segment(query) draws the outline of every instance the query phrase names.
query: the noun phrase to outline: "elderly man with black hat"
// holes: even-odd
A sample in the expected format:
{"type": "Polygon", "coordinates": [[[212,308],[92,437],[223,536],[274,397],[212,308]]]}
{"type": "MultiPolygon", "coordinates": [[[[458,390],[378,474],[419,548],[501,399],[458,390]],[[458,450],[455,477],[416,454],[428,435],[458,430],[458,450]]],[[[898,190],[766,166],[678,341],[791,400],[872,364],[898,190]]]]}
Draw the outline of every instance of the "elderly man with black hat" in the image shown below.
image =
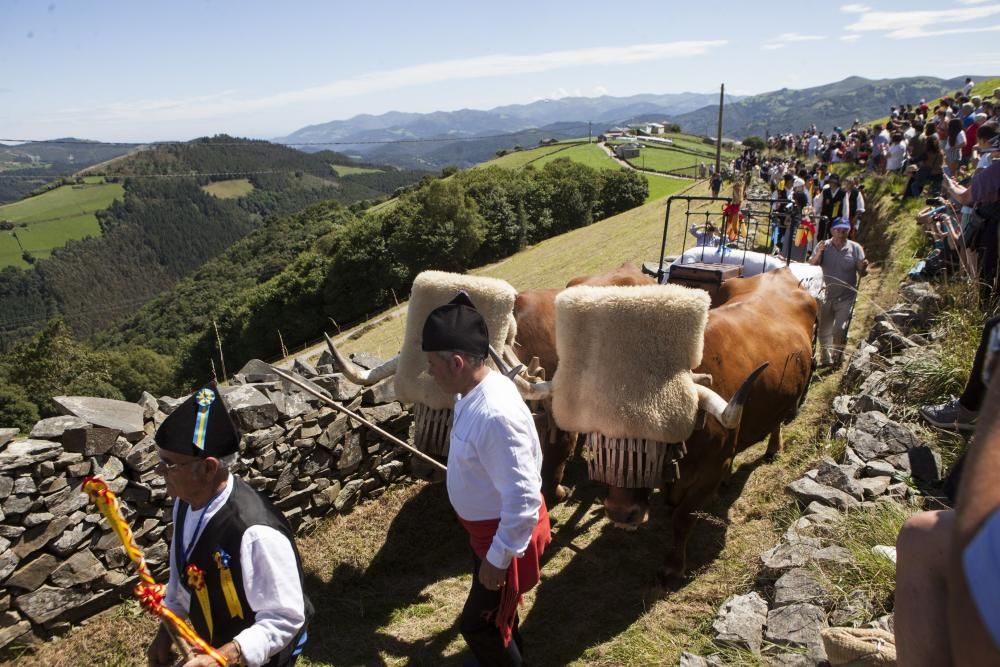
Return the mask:
{"type": "Polygon", "coordinates": [[[551,538],[547,511],[541,492],[542,453],[532,415],[510,379],[484,365],[490,349],[487,324],[466,293],[460,292],[451,302],[430,312],[422,331],[422,348],[427,354],[429,373],[442,389],[456,396],[447,468],[447,487],[449,498],[469,536],[474,556],[472,585],[461,616],[460,629],[476,660],[468,664],[487,666],[521,666],[522,644],[518,629],[517,607],[523,594],[539,581],[539,557],[551,538]]]}
{"type": "MultiPolygon", "coordinates": [[[[229,471],[239,449],[240,435],[214,382],[196,392],[164,420],[155,435],[160,461],[157,468],[165,478],[167,491],[174,499],[173,515],[174,529],[170,552],[170,573],[164,604],[180,616],[187,617],[196,631],[234,665],[285,667],[294,663],[306,640],[306,623],[313,609],[303,592],[301,564],[288,523],[269,501],[229,471]]],[[[167,628],[161,627],[147,654],[150,666],[173,665],[167,628]]],[[[197,654],[184,667],[205,667],[218,664],[212,656],[197,654]]]]}

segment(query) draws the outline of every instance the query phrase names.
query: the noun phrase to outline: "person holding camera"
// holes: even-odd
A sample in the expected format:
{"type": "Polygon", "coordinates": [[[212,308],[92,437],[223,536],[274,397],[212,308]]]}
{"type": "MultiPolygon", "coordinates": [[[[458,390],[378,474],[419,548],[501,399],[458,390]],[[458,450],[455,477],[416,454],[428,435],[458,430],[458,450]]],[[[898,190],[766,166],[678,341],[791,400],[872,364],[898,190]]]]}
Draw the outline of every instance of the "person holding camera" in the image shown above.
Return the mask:
{"type": "Polygon", "coordinates": [[[811,264],[821,266],[824,274],[825,296],[819,312],[818,335],[821,348],[820,357],[820,366],[835,366],[840,364],[856,299],[858,279],[867,273],[868,262],[861,244],[848,239],[851,227],[849,220],[839,217],[831,228],[832,238],[820,242],[810,260],[811,264]]]}

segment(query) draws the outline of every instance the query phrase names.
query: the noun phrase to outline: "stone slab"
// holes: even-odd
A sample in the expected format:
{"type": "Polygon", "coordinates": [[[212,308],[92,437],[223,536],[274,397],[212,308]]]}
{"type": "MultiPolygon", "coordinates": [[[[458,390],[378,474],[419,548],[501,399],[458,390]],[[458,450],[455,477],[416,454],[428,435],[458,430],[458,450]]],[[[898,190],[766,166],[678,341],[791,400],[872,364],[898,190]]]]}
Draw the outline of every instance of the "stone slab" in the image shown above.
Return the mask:
{"type": "Polygon", "coordinates": [[[52,399],[58,405],[68,414],[79,417],[91,424],[120,431],[131,442],[145,436],[143,417],[143,408],[137,404],[118,400],[102,398],[74,396],[57,396],[52,399]]]}

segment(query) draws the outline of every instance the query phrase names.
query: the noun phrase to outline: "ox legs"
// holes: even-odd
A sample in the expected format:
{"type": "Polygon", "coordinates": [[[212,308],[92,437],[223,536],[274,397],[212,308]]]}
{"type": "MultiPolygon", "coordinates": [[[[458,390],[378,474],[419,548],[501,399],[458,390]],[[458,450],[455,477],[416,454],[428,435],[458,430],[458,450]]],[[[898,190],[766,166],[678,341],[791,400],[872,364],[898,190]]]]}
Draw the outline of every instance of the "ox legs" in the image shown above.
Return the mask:
{"type": "Polygon", "coordinates": [[[686,489],[672,516],[673,543],[667,552],[664,565],[658,575],[661,585],[668,589],[676,589],[684,582],[686,570],[686,552],[689,536],[695,520],[694,514],[716,493],[722,478],[724,471],[721,467],[710,479],[698,481],[692,486],[686,489]]]}
{"type": "Polygon", "coordinates": [[[561,485],[564,475],[566,463],[573,452],[577,437],[577,433],[569,433],[557,429],[553,422],[548,419],[548,415],[542,414],[542,419],[536,418],[536,427],[540,421],[545,420],[538,430],[541,440],[543,458],[541,474],[542,484],[542,489],[547,505],[551,507],[565,500],[568,495],[567,487],[561,485]]]}
{"type": "Polygon", "coordinates": [[[781,430],[781,424],[779,423],[770,434],[767,449],[764,456],[764,460],[767,462],[772,462],[783,449],[783,438],[781,430]]]}

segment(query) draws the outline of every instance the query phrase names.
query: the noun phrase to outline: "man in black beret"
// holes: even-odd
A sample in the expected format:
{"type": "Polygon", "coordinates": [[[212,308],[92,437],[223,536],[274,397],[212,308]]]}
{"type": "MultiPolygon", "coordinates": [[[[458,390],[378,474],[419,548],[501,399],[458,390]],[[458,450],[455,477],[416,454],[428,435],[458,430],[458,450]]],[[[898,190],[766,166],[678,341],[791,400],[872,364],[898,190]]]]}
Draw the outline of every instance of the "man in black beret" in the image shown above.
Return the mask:
{"type": "MultiPolygon", "coordinates": [[[[199,635],[226,657],[231,665],[283,667],[294,663],[306,640],[306,625],[313,608],[303,593],[301,564],[290,526],[278,510],[265,498],[229,471],[239,450],[240,436],[214,381],[196,392],[164,420],[155,436],[160,461],[157,468],[165,478],[167,492],[175,499],[173,510],[174,531],[170,551],[170,574],[164,604],[183,618],[187,617],[199,635]]],[[[147,654],[150,666],[173,665],[170,638],[162,625],[147,654]]],[[[213,657],[197,653],[184,667],[206,667],[218,665],[213,657]]]]}
{"type": "Polygon", "coordinates": [[[469,536],[473,554],[473,575],[471,588],[460,619],[460,629],[477,662],[484,667],[521,665],[523,646],[518,630],[517,608],[522,595],[537,583],[540,569],[539,558],[551,538],[547,512],[541,492],[541,449],[533,418],[513,383],[501,373],[494,372],[484,363],[489,353],[489,335],[486,323],[466,293],[460,292],[451,302],[430,312],[422,330],[422,348],[427,354],[429,373],[441,388],[456,395],[448,461],[447,484],[449,498],[469,536]]]}

